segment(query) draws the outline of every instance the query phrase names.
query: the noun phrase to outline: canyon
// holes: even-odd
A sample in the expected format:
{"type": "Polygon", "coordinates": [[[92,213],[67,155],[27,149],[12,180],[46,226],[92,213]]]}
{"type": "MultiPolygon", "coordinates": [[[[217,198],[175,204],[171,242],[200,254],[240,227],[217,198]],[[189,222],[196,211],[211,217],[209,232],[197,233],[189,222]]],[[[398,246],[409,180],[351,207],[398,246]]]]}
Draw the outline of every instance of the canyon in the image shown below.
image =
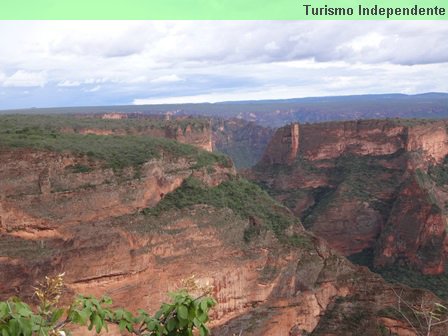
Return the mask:
{"type": "Polygon", "coordinates": [[[258,165],[247,176],[266,187],[274,197],[292,209],[296,215],[301,218],[306,228],[328,241],[331,246],[347,257],[368,250],[373,251],[375,268],[397,265],[406,266],[426,274],[444,274],[446,270],[448,249],[446,206],[448,198],[447,181],[444,174],[448,148],[447,123],[443,121],[398,120],[370,120],[299,125],[295,123],[277,130],[258,165]]]}
{"type": "MultiPolygon", "coordinates": [[[[399,297],[413,304],[443,302],[428,291],[388,283],[365,267],[354,265],[344,257],[369,247],[378,249],[376,263],[395,263],[396,255],[428,273],[439,273],[446,258],[446,237],[440,223],[445,217],[438,206],[445,197],[443,186],[436,185],[435,176],[442,176],[445,147],[444,123],[440,122],[411,126],[374,120],[374,126],[360,122],[308,125],[287,126],[276,132],[260,163],[248,176],[276,193],[277,202],[257,186],[241,177],[228,159],[217,154],[171,140],[153,141],[146,135],[83,134],[87,131],[53,133],[42,128],[0,134],[0,285],[0,300],[14,295],[31,299],[33,286],[46,275],[66,272],[65,299],[76,293],[111,296],[116,304],[132,310],[143,308],[152,311],[165,299],[167,291],[175,289],[181,279],[194,275],[199,283],[212,285],[218,304],[212,315],[212,327],[214,335],[360,335],[377,335],[382,331],[403,336],[415,335],[408,323],[394,313],[399,297]],[[358,172],[364,161],[352,167],[357,161],[334,162],[347,154],[368,159],[367,166],[375,166],[378,159],[382,169],[350,175],[350,181],[363,182],[365,177],[370,177],[371,185],[361,187],[377,197],[378,209],[371,206],[368,199],[362,198],[346,203],[344,196],[349,178],[335,179],[329,172],[342,167],[349,172],[358,172]],[[357,214],[355,223],[343,222],[353,235],[349,243],[333,214],[338,211],[314,212],[324,193],[337,193],[329,188],[338,189],[337,207],[357,214]],[[137,159],[124,157],[129,147],[138,152],[138,144],[148,149],[137,159]],[[418,200],[415,212],[402,210],[411,207],[410,198],[418,200]],[[411,231],[406,224],[410,219],[418,218],[411,231]],[[318,131],[325,132],[311,139],[305,139],[318,131]],[[392,177],[405,182],[389,182],[392,177]],[[373,177],[385,182],[382,186],[373,177]],[[307,209],[309,214],[300,222],[307,209]],[[414,230],[420,232],[417,241],[414,230]],[[71,147],[63,150],[62,144],[71,147]]],[[[446,332],[443,326],[435,326],[431,335],[442,336],[446,332]]]]}
{"type": "Polygon", "coordinates": [[[274,133],[275,129],[268,127],[264,127],[252,122],[241,119],[234,118],[230,119],[222,119],[214,118],[211,120],[212,126],[212,134],[213,150],[230,156],[232,160],[237,168],[248,168],[254,166],[261,158],[274,133]]]}

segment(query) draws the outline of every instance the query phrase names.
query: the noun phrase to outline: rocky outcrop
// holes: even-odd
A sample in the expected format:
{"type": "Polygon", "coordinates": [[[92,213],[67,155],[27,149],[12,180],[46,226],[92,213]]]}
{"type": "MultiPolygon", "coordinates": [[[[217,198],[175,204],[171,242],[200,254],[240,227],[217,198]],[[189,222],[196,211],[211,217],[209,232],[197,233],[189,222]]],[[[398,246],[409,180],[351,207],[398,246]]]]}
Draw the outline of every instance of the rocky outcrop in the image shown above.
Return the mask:
{"type": "Polygon", "coordinates": [[[423,172],[417,174],[404,183],[394,204],[387,222],[376,247],[376,254],[375,263],[376,267],[382,267],[392,264],[398,264],[404,262],[409,262],[426,274],[442,274],[445,270],[445,264],[448,258],[447,217],[440,208],[439,201],[431,188],[430,181],[422,176],[423,172]]]}
{"type": "Polygon", "coordinates": [[[404,125],[398,122],[383,120],[361,120],[357,121],[337,122],[305,125],[293,124],[278,129],[267,149],[260,163],[271,164],[292,164],[299,154],[304,158],[312,161],[334,159],[344,154],[380,156],[393,154],[401,150],[410,152],[421,151],[425,154],[425,158],[438,162],[442,161],[447,153],[448,143],[448,137],[446,131],[446,125],[445,121],[419,124],[404,125]]]}
{"type": "MultiPolygon", "coordinates": [[[[60,129],[65,133],[72,133],[87,134],[124,136],[129,135],[168,138],[185,144],[189,144],[210,152],[212,151],[212,132],[210,122],[205,120],[199,122],[195,119],[189,122],[188,118],[183,118],[178,121],[176,120],[165,121],[155,117],[153,118],[148,117],[141,119],[147,123],[138,124],[138,119],[132,118],[128,124],[125,123],[128,118],[115,117],[115,114],[107,118],[102,117],[111,123],[118,122],[110,125],[106,123],[100,124],[101,127],[96,127],[93,121],[90,126],[87,121],[85,126],[70,127],[65,126],[60,129]]],[[[96,120],[91,117],[90,119],[86,118],[83,120],[96,120]]]]}
{"type": "MultiPolygon", "coordinates": [[[[388,285],[378,276],[371,273],[365,268],[355,267],[326,247],[326,243],[316,240],[314,248],[300,253],[283,254],[285,258],[284,265],[271,284],[272,288],[267,298],[256,305],[221,325],[214,328],[218,335],[236,335],[240,334],[273,336],[282,335],[377,335],[381,329],[387,334],[393,332],[400,336],[416,335],[408,323],[395,319],[390,312],[396,311],[398,297],[409,302],[415,302],[416,297],[423,302],[432,302],[437,299],[430,293],[418,290],[404,289],[399,285],[388,285]]],[[[445,328],[439,326],[437,330],[431,330],[436,335],[443,335],[445,328]]]]}
{"type": "MultiPolygon", "coordinates": [[[[121,171],[103,168],[102,162],[92,161],[90,157],[25,149],[9,150],[0,150],[0,160],[2,164],[0,168],[0,234],[2,263],[0,267],[0,273],[4,274],[8,268],[13,269],[11,281],[17,282],[15,287],[7,286],[8,282],[3,281],[1,291],[3,297],[28,286],[49,271],[59,269],[63,266],[67,251],[79,246],[80,241],[92,239],[97,242],[98,232],[97,222],[138,212],[142,209],[156,205],[166,194],[180,186],[186,178],[193,175],[207,184],[215,185],[235,174],[234,168],[228,168],[217,165],[212,168],[192,169],[195,163],[184,159],[154,159],[138,168],[129,167],[121,171]],[[88,228],[84,237],[81,229],[84,225],[88,228]],[[74,235],[71,229],[79,234],[74,241],[74,235]]],[[[117,239],[113,231],[111,240],[102,240],[99,251],[117,239]]],[[[75,255],[79,256],[81,252],[77,251],[75,255]]]]}
{"type": "Polygon", "coordinates": [[[369,249],[375,249],[375,264],[380,267],[396,264],[407,265],[428,274],[443,274],[448,260],[446,226],[447,216],[445,211],[447,198],[444,157],[448,154],[448,139],[445,121],[434,121],[368,120],[301,125],[295,124],[278,129],[260,162],[247,176],[265,185],[277,199],[293,210],[303,221],[305,226],[328,241],[331,246],[347,256],[369,249]]]}
{"type": "MultiPolygon", "coordinates": [[[[193,171],[191,167],[194,163],[182,159],[170,161],[157,159],[150,161],[138,168],[130,167],[116,173],[111,169],[102,167],[99,163],[93,162],[87,157],[41,151],[24,150],[0,151],[0,159],[3,163],[0,173],[3,177],[0,182],[0,192],[3,196],[1,201],[3,209],[27,209],[26,214],[31,218],[40,218],[55,225],[60,225],[64,223],[88,220],[101,220],[102,218],[130,213],[149,206],[154,206],[166,194],[175,189],[182,183],[184,179],[192,174],[199,175],[200,170],[193,171]]],[[[0,213],[3,228],[9,228],[16,223],[22,223],[10,215],[4,213],[0,213]]],[[[221,178],[219,169],[212,174],[212,180],[221,178]]],[[[209,181],[211,185],[217,181],[209,181]]],[[[231,168],[225,171],[231,173],[231,168]]],[[[12,214],[14,210],[8,210],[12,214]]]]}
{"type": "Polygon", "coordinates": [[[300,140],[299,137],[299,124],[292,124],[288,126],[281,128],[277,130],[268,146],[262,159],[262,162],[269,164],[291,164],[297,158],[300,140]]]}

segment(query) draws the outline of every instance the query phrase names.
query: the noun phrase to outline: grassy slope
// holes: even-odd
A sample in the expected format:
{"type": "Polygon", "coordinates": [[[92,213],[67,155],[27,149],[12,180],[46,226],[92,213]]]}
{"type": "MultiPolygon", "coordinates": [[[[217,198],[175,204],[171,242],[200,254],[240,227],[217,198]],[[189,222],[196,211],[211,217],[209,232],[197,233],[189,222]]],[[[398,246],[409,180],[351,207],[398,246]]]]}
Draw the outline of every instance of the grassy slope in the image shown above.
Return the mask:
{"type": "Polygon", "coordinates": [[[0,115],[0,128],[31,128],[35,127],[48,130],[58,130],[65,127],[69,127],[76,131],[81,129],[92,128],[106,130],[113,130],[122,129],[126,130],[133,129],[140,131],[147,129],[163,129],[167,127],[175,128],[180,127],[184,130],[188,124],[197,130],[202,130],[206,127],[209,127],[209,120],[205,118],[189,118],[166,120],[160,117],[142,118],[134,118],[113,120],[109,119],[102,119],[96,116],[57,115],[0,115]]]}
{"type": "Polygon", "coordinates": [[[253,218],[260,223],[260,226],[249,227],[245,230],[244,237],[248,242],[262,230],[266,228],[273,231],[278,238],[285,243],[297,246],[308,246],[310,243],[307,236],[298,234],[287,235],[286,230],[293,226],[300,226],[300,222],[284,207],[272,199],[269,195],[254,184],[242,178],[237,178],[221,183],[218,187],[208,188],[199,181],[193,178],[188,178],[180,188],[169,194],[154,208],[145,210],[145,214],[149,216],[158,216],[163,212],[173,208],[181,209],[198,204],[207,204],[219,208],[229,208],[236,214],[245,219],[249,218],[253,218]]]}
{"type": "Polygon", "coordinates": [[[201,167],[216,163],[220,163],[229,166],[230,162],[225,156],[207,152],[190,145],[182,144],[175,141],[161,138],[153,138],[146,136],[108,136],[73,134],[63,133],[58,130],[64,126],[75,127],[80,121],[86,126],[95,127],[96,122],[104,126],[101,128],[116,127],[118,120],[109,121],[90,118],[82,119],[70,117],[28,116],[5,116],[0,118],[0,148],[4,147],[29,148],[61,152],[66,151],[83,155],[87,155],[95,159],[104,160],[106,167],[119,169],[129,166],[138,166],[153,158],[159,158],[162,154],[174,157],[184,157],[196,162],[196,167],[201,167]]]}

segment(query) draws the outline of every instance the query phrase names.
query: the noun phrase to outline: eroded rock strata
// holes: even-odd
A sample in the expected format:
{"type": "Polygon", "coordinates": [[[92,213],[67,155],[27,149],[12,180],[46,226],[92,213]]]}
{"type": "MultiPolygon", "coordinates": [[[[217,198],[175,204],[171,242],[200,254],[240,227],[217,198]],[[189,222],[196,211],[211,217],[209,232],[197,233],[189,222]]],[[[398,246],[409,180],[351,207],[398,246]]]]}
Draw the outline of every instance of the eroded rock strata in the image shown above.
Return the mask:
{"type": "MultiPolygon", "coordinates": [[[[195,275],[199,282],[213,285],[218,304],[213,316],[214,335],[230,335],[241,333],[246,335],[358,335],[361,330],[366,335],[377,335],[378,328],[409,336],[410,327],[389,313],[398,304],[393,288],[411,302],[438,300],[428,292],[389,285],[365,268],[354,266],[321,240],[306,232],[290,212],[250,184],[238,178],[233,167],[217,162],[201,167],[194,160],[166,155],[151,159],[141,166],[115,170],[85,155],[27,149],[2,148],[0,152],[0,216],[1,220],[0,251],[0,295],[2,299],[14,295],[29,297],[34,283],[45,275],[60,272],[66,272],[66,298],[75,293],[110,295],[116,304],[134,310],[138,308],[153,310],[165,299],[166,292],[175,288],[180,279],[195,275]],[[257,215],[246,216],[253,204],[262,204],[257,215]],[[186,181],[200,186],[198,190],[185,188],[186,181]],[[207,196],[205,204],[198,196],[202,191],[207,196]]],[[[442,335],[443,330],[435,328],[434,335],[442,335]]]]}
{"type": "Polygon", "coordinates": [[[446,270],[448,247],[446,206],[448,198],[448,178],[445,158],[448,153],[447,123],[442,121],[387,120],[367,120],[303,125],[293,124],[280,129],[276,132],[261,161],[247,176],[265,186],[278,199],[294,211],[302,220],[306,228],[326,239],[330,246],[347,256],[367,250],[374,250],[374,264],[378,267],[402,265],[416,269],[426,274],[443,274],[446,270]]]}

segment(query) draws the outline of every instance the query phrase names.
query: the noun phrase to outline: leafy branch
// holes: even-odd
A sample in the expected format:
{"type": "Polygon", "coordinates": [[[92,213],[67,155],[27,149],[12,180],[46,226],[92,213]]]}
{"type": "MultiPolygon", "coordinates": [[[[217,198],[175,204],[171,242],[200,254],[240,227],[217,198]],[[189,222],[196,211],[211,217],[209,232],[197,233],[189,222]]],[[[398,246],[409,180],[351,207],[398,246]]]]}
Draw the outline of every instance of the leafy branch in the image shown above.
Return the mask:
{"type": "Polygon", "coordinates": [[[64,273],[52,278],[47,277],[35,290],[35,295],[40,302],[35,313],[28,305],[16,297],[0,303],[0,336],[52,336],[70,334],[66,329],[69,325],[77,325],[85,327],[89,330],[93,330],[98,334],[103,330],[108,331],[108,324],[113,324],[118,326],[121,332],[126,331],[137,336],[193,336],[196,329],[200,336],[208,336],[210,332],[206,325],[209,319],[209,311],[217,302],[210,296],[211,288],[196,287],[192,277],[186,281],[187,287],[174,292],[168,293],[171,299],[170,303],[163,303],[154,316],[141,309],[135,314],[123,308],[111,309],[112,300],[105,296],[99,299],[91,296],[78,295],[69,307],[63,308],[59,306],[59,300],[62,294],[64,273]],[[202,294],[195,298],[189,294],[189,290],[201,290],[202,294]]]}

